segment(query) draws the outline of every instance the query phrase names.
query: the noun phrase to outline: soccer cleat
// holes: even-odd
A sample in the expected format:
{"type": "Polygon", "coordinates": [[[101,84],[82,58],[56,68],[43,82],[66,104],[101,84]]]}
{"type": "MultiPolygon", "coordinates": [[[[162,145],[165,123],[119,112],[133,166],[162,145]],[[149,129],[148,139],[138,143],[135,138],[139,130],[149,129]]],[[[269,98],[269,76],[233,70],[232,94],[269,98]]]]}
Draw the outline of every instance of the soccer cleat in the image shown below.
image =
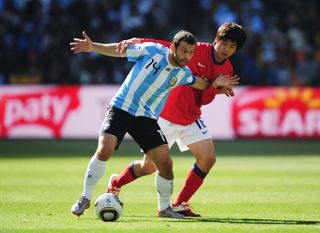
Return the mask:
{"type": "Polygon", "coordinates": [[[185,216],[179,213],[173,211],[171,207],[168,207],[167,209],[160,211],[157,212],[158,217],[171,218],[184,219],[185,217],[185,216]]]}
{"type": "Polygon", "coordinates": [[[111,174],[109,178],[108,185],[107,190],[106,188],[106,193],[111,193],[117,196],[119,195],[121,188],[116,187],[112,185],[112,181],[119,175],[115,173],[113,174],[111,174]]]}
{"type": "Polygon", "coordinates": [[[73,205],[71,209],[71,213],[79,217],[80,216],[84,213],[84,211],[90,207],[90,200],[84,196],[81,196],[79,200],[73,205]]]}
{"type": "Polygon", "coordinates": [[[193,212],[192,209],[191,205],[187,203],[184,202],[179,205],[172,206],[172,210],[177,213],[184,215],[186,217],[201,217],[201,215],[193,212]]]}

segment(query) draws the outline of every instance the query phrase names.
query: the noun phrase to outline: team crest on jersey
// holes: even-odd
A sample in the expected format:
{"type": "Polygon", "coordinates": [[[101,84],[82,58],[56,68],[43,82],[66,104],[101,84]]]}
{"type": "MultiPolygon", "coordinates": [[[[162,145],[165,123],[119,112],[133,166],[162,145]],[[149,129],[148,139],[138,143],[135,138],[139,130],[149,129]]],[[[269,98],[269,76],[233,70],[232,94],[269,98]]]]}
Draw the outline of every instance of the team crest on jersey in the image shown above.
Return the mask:
{"type": "Polygon", "coordinates": [[[169,82],[169,85],[172,86],[173,86],[177,83],[178,79],[176,76],[173,76],[169,82]]]}

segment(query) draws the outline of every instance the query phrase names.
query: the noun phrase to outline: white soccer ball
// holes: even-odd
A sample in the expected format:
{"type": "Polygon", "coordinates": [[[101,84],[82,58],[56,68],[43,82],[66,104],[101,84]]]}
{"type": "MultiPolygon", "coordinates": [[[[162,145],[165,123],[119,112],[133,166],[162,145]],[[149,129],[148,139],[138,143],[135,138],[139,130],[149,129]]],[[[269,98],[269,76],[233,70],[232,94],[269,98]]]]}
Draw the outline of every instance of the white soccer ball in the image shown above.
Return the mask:
{"type": "Polygon", "coordinates": [[[95,202],[95,212],[98,218],[102,220],[103,221],[114,221],[118,219],[121,215],[123,210],[123,204],[119,198],[115,195],[111,193],[104,193],[97,198],[95,202]]]}

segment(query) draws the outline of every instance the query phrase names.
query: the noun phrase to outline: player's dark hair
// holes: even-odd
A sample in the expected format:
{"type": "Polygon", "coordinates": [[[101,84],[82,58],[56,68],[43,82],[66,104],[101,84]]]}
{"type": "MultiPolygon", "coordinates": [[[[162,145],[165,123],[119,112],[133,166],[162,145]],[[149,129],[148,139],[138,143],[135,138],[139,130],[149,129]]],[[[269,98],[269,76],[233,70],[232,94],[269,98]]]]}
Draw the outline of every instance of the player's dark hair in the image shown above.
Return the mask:
{"type": "Polygon", "coordinates": [[[243,28],[243,27],[236,23],[232,22],[227,22],[220,26],[217,32],[216,37],[217,40],[225,40],[223,41],[229,40],[233,42],[237,43],[237,50],[238,50],[242,47],[245,42],[247,37],[246,33],[243,28]]]}
{"type": "Polygon", "coordinates": [[[172,41],[172,42],[176,48],[178,47],[181,41],[183,41],[187,43],[188,44],[192,45],[196,44],[196,40],[195,36],[191,33],[187,31],[183,30],[181,30],[177,33],[176,33],[172,41]]]}

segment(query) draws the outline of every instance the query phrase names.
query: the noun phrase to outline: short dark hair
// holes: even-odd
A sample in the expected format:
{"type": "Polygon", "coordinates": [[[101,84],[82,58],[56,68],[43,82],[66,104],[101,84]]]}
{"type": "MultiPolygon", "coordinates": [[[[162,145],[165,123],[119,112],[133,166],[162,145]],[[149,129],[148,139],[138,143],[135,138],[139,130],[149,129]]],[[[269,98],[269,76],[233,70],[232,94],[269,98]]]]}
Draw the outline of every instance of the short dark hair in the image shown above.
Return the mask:
{"type": "Polygon", "coordinates": [[[192,45],[196,44],[196,40],[195,36],[191,33],[185,30],[180,30],[178,33],[177,32],[173,38],[172,42],[176,48],[178,47],[181,41],[185,41],[188,44],[192,45]]]}
{"type": "Polygon", "coordinates": [[[239,50],[243,45],[246,40],[247,36],[245,31],[243,28],[243,27],[236,23],[232,22],[227,22],[220,26],[218,30],[216,35],[216,39],[221,40],[229,40],[233,42],[237,43],[237,50],[239,50]]]}

